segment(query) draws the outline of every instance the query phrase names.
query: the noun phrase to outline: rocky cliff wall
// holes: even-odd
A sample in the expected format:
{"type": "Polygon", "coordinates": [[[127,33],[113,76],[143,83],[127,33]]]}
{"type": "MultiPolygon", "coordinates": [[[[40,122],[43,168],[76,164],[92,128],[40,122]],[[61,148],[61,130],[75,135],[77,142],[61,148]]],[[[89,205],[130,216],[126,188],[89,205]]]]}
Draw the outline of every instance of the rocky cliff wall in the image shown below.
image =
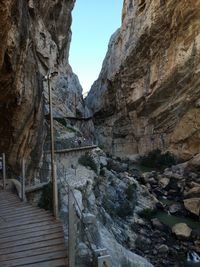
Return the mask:
{"type": "Polygon", "coordinates": [[[188,159],[200,152],[200,114],[199,110],[200,104],[199,100],[200,92],[200,30],[199,26],[200,20],[200,1],[148,0],[125,0],[124,3],[121,28],[112,36],[99,78],[92,87],[86,101],[94,115],[97,137],[100,144],[115,155],[124,156],[132,156],[136,154],[144,154],[151,150],[158,148],[172,151],[181,158],[188,159]]]}
{"type": "MultiPolygon", "coordinates": [[[[53,79],[52,83],[54,111],[55,116],[60,117],[74,114],[77,104],[82,102],[81,87],[77,77],[73,73],[68,63],[69,46],[71,38],[71,13],[75,0],[58,0],[30,1],[19,0],[11,1],[0,1],[0,36],[1,40],[0,49],[0,136],[0,152],[6,152],[11,166],[17,170],[23,156],[29,161],[32,157],[32,165],[35,159],[39,160],[41,154],[44,135],[44,106],[46,106],[46,113],[48,113],[47,88],[47,84],[43,80],[43,76],[47,74],[48,70],[53,71],[58,71],[58,76],[53,79]]],[[[82,103],[78,106],[82,109],[82,103]]]]}

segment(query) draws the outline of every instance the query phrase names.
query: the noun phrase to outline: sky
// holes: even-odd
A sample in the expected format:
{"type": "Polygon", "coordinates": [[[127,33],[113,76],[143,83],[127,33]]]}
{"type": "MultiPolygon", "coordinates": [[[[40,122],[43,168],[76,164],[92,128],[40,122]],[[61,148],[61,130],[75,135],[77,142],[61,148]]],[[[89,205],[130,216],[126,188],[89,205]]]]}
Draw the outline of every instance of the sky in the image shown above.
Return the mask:
{"type": "Polygon", "coordinates": [[[121,23],[121,16],[122,12],[123,0],[76,0],[75,6],[72,15],[73,20],[72,25],[72,40],[70,48],[70,52],[69,61],[74,73],[78,75],[81,84],[83,88],[83,93],[89,91],[92,84],[97,79],[100,72],[103,60],[106,54],[109,40],[112,34],[120,27],[121,23]]]}

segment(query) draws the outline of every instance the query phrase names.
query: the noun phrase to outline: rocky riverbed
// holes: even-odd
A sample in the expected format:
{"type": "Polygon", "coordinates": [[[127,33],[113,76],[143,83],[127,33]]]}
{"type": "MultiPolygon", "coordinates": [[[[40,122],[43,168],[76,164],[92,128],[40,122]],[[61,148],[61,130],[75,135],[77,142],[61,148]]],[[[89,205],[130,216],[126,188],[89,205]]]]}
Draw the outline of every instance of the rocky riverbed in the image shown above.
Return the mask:
{"type": "MultiPolygon", "coordinates": [[[[76,164],[76,171],[73,169],[68,169],[65,177],[62,177],[61,194],[62,203],[61,208],[61,214],[65,221],[68,211],[68,204],[66,192],[64,189],[63,184],[69,183],[73,188],[82,212],[77,218],[77,258],[79,262],[79,266],[86,266],[80,264],[91,256],[91,247],[93,249],[105,247],[110,255],[112,256],[113,266],[151,266],[150,263],[157,267],[165,266],[170,267],[174,266],[178,267],[187,266],[186,260],[190,252],[200,253],[200,234],[199,219],[200,179],[198,166],[191,162],[175,165],[162,171],[155,170],[147,172],[142,172],[136,167],[136,163],[129,160],[122,160],[119,158],[113,158],[98,148],[94,150],[86,156],[91,160],[76,164]],[[83,228],[86,227],[89,234],[90,243],[83,228]],[[85,224],[82,224],[81,217],[85,219],[85,224]]],[[[86,261],[87,266],[90,263],[86,261]]]]}

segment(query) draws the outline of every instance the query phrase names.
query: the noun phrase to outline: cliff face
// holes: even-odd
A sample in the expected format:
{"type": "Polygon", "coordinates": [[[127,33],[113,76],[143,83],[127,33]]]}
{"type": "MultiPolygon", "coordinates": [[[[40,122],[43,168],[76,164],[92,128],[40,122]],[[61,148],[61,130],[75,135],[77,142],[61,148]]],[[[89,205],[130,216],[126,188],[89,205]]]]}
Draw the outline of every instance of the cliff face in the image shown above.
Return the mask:
{"type": "Polygon", "coordinates": [[[53,71],[58,71],[59,75],[52,81],[54,112],[55,116],[73,115],[75,111],[75,97],[77,102],[82,99],[81,92],[81,87],[76,76],[73,74],[68,62],[68,53],[71,36],[70,28],[71,22],[71,12],[74,4],[74,0],[50,0],[38,1],[32,0],[26,1],[20,0],[10,1],[0,1],[0,36],[1,40],[0,49],[0,135],[0,151],[8,153],[10,165],[16,169],[23,156],[28,160],[38,158],[41,154],[42,144],[44,137],[44,105],[49,103],[44,99],[47,99],[47,85],[43,80],[43,75],[47,74],[48,70],[53,71]]]}
{"type": "Polygon", "coordinates": [[[125,0],[123,11],[121,28],[112,36],[99,78],[92,87],[86,101],[94,115],[96,130],[99,142],[115,155],[126,156],[132,156],[136,154],[143,154],[154,149],[170,150],[183,159],[188,159],[200,152],[200,144],[199,140],[200,132],[200,103],[199,99],[200,93],[200,30],[199,26],[200,20],[200,1],[191,1],[157,0],[153,1],[147,0],[125,0]]]}

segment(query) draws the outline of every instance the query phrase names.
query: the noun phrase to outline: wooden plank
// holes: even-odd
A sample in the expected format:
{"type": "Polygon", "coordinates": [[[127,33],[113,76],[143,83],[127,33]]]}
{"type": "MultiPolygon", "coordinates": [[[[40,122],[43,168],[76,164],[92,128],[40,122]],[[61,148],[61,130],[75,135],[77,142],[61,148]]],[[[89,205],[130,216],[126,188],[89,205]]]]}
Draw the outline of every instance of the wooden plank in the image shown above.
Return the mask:
{"type": "MultiPolygon", "coordinates": [[[[10,224],[14,224],[14,221],[16,225],[23,224],[27,224],[27,223],[32,221],[33,220],[39,219],[42,218],[49,218],[49,219],[53,216],[46,214],[40,213],[38,214],[33,214],[26,217],[25,215],[23,218],[18,217],[16,218],[7,218],[3,217],[5,222],[0,225],[0,228],[2,228],[2,227],[7,225],[10,226],[10,224]]],[[[15,225],[14,226],[15,228],[15,225]]]]}
{"type": "Polygon", "coordinates": [[[25,239],[7,243],[5,246],[3,245],[0,246],[0,250],[4,248],[9,248],[9,251],[11,247],[13,247],[29,244],[36,242],[40,242],[42,241],[49,240],[57,238],[63,237],[63,232],[58,232],[56,233],[55,233],[47,235],[34,237],[25,239]]]}
{"type": "Polygon", "coordinates": [[[5,218],[7,222],[13,222],[14,219],[16,224],[18,223],[22,223],[28,220],[36,218],[39,218],[40,216],[45,217],[45,216],[49,218],[53,216],[48,213],[41,212],[41,214],[38,210],[38,214],[31,214],[28,216],[18,217],[14,218],[10,217],[9,218],[3,217],[5,218]]]}
{"type": "Polygon", "coordinates": [[[12,253],[0,256],[0,263],[6,261],[16,259],[28,257],[39,255],[41,255],[47,253],[51,253],[59,251],[65,251],[65,247],[64,244],[59,244],[61,245],[57,245],[47,246],[42,248],[38,248],[33,250],[28,250],[20,252],[12,253]]]}
{"type": "Polygon", "coordinates": [[[12,233],[16,231],[19,231],[32,228],[35,229],[33,228],[46,225],[50,225],[54,224],[54,221],[50,220],[46,220],[48,221],[43,221],[30,224],[20,225],[18,225],[13,228],[0,229],[0,236],[5,233],[5,234],[8,233],[12,233]]]}
{"type": "Polygon", "coordinates": [[[1,267],[16,267],[33,263],[40,263],[46,261],[48,261],[52,259],[58,259],[63,258],[67,256],[65,250],[61,251],[51,253],[47,253],[40,255],[33,256],[31,257],[16,259],[12,260],[4,261],[1,262],[1,267]]]}
{"type": "Polygon", "coordinates": [[[0,205],[0,212],[2,209],[2,211],[6,209],[10,209],[19,207],[23,207],[23,203],[19,202],[15,202],[11,203],[13,202],[7,202],[9,203],[0,205]]]}
{"type": "Polygon", "coordinates": [[[40,267],[68,267],[66,254],[67,252],[64,243],[64,236],[62,224],[55,219],[50,212],[32,206],[21,202],[18,197],[7,192],[0,191],[0,267],[40,267]]]}
{"type": "Polygon", "coordinates": [[[37,263],[19,266],[22,267],[67,267],[68,265],[67,266],[67,262],[66,258],[62,258],[64,259],[60,259],[48,261],[37,263]]]}
{"type": "Polygon", "coordinates": [[[19,197],[18,196],[11,193],[10,195],[10,193],[2,192],[1,192],[0,196],[0,200],[14,199],[19,200],[19,197]]]}
{"type": "Polygon", "coordinates": [[[63,229],[61,224],[57,224],[55,223],[53,224],[52,224],[41,226],[36,227],[32,228],[24,229],[16,231],[8,232],[6,232],[0,235],[1,239],[6,237],[7,238],[12,236],[16,236],[20,235],[21,236],[25,234],[38,232],[39,231],[47,230],[57,228],[59,227],[62,231],[63,229]]]}
{"type": "Polygon", "coordinates": [[[0,200],[1,202],[5,202],[9,200],[16,201],[14,200],[19,201],[19,198],[12,195],[6,195],[2,196],[1,194],[0,200]]]}
{"type": "Polygon", "coordinates": [[[1,215],[8,214],[6,215],[13,214],[13,215],[19,213],[23,211],[23,212],[31,210],[38,210],[38,208],[30,206],[22,206],[20,207],[7,210],[9,211],[3,210],[1,213],[1,215]]]}
{"type": "Polygon", "coordinates": [[[19,204],[13,205],[2,207],[0,207],[0,213],[5,211],[10,212],[12,212],[12,210],[17,210],[19,208],[26,207],[30,207],[30,205],[24,204],[24,205],[21,203],[17,203],[19,204]]]}
{"type": "Polygon", "coordinates": [[[28,215],[31,214],[29,215],[33,214],[37,214],[35,213],[42,214],[40,213],[47,214],[45,213],[50,214],[46,211],[43,211],[39,209],[32,209],[28,211],[25,210],[23,213],[23,211],[21,212],[12,214],[12,213],[5,214],[1,214],[1,216],[8,219],[11,218],[15,219],[15,218],[19,217],[23,218],[24,215],[30,216],[28,215]]]}
{"type": "Polygon", "coordinates": [[[43,210],[45,209],[41,209],[37,207],[35,207],[28,205],[24,205],[21,203],[13,206],[12,205],[10,206],[6,206],[0,209],[0,213],[7,214],[11,213],[12,215],[12,212],[16,212],[21,209],[24,210],[22,209],[27,209],[29,208],[39,210],[43,210]]]}
{"type": "Polygon", "coordinates": [[[42,230],[37,232],[33,232],[25,233],[21,235],[12,236],[3,238],[0,238],[0,248],[2,245],[6,247],[7,245],[7,243],[9,243],[21,240],[27,239],[27,240],[33,237],[44,236],[49,234],[62,232],[62,228],[59,226],[56,227],[52,229],[42,230]]]}
{"type": "Polygon", "coordinates": [[[7,199],[5,200],[1,200],[0,203],[1,207],[8,205],[9,205],[12,206],[10,205],[17,203],[15,204],[19,204],[20,203],[18,199],[7,199]]]}
{"type": "Polygon", "coordinates": [[[33,223],[46,221],[50,220],[55,221],[55,220],[52,216],[48,215],[45,215],[40,217],[34,218],[27,218],[27,220],[17,222],[7,223],[0,224],[0,229],[3,229],[12,228],[19,225],[33,224],[33,223]]]}
{"type": "Polygon", "coordinates": [[[4,232],[0,233],[0,237],[2,238],[12,236],[19,235],[23,235],[21,234],[32,232],[36,232],[40,230],[44,230],[47,229],[45,230],[51,229],[57,227],[61,227],[59,228],[63,229],[61,224],[59,223],[51,223],[51,224],[47,222],[45,223],[47,224],[35,226],[34,224],[32,225],[26,225],[20,229],[16,230],[18,229],[13,229],[13,231],[2,231],[4,232]]]}
{"type": "Polygon", "coordinates": [[[12,220],[16,220],[18,219],[23,220],[23,219],[28,217],[31,216],[46,214],[51,214],[47,211],[44,211],[37,209],[27,212],[25,212],[17,214],[10,215],[12,214],[1,216],[4,218],[8,221],[12,220]]]}
{"type": "Polygon", "coordinates": [[[15,194],[9,191],[1,191],[0,193],[1,193],[0,197],[2,197],[6,195],[7,196],[17,197],[17,194],[15,194]]]}
{"type": "Polygon", "coordinates": [[[4,248],[0,249],[0,255],[5,255],[14,253],[18,252],[22,252],[28,250],[34,250],[36,248],[40,248],[53,245],[57,245],[64,244],[64,240],[63,235],[60,234],[60,237],[47,240],[41,240],[43,241],[28,244],[16,246],[8,248],[4,248]]]}

